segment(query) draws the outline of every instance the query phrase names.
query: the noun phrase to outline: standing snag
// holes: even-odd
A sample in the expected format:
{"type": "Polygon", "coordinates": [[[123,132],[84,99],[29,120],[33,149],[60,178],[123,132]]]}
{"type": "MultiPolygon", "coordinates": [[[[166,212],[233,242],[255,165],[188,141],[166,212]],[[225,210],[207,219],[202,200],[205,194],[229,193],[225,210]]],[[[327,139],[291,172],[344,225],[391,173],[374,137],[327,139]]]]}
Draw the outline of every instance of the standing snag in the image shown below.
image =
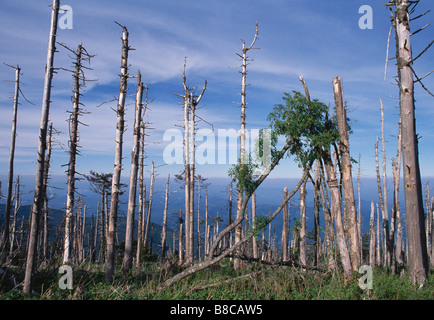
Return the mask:
{"type": "Polygon", "coordinates": [[[128,69],[128,53],[131,49],[128,44],[128,31],[126,27],[122,25],[122,56],[121,63],[120,86],[120,90],[117,107],[117,119],[116,142],[115,159],[111,190],[111,200],[107,238],[107,250],[106,273],[106,281],[112,281],[114,273],[115,263],[115,241],[119,196],[121,192],[121,181],[120,183],[122,168],[122,154],[123,138],[125,123],[124,117],[125,109],[125,102],[127,91],[128,69]]]}
{"type": "Polygon", "coordinates": [[[25,277],[23,287],[23,292],[27,294],[31,293],[32,278],[35,265],[38,233],[38,224],[42,210],[44,195],[44,172],[45,162],[46,144],[49,113],[51,98],[51,86],[53,75],[53,69],[56,37],[57,33],[57,25],[59,9],[59,0],[53,0],[51,19],[51,23],[48,46],[47,61],[45,70],[44,89],[41,112],[41,118],[39,134],[37,159],[36,172],[35,192],[31,212],[31,222],[25,271],[25,277]]]}

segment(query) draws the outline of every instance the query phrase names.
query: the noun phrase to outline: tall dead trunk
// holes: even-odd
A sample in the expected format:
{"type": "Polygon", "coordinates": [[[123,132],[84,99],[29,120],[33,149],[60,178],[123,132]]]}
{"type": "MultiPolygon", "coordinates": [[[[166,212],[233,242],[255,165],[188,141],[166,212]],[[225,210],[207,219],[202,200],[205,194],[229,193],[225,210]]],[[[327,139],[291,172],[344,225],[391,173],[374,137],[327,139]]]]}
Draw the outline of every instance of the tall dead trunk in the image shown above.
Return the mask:
{"type": "Polygon", "coordinates": [[[307,195],[306,188],[306,182],[305,182],[301,185],[300,190],[300,221],[301,225],[300,232],[300,257],[299,255],[300,263],[301,265],[306,266],[307,260],[307,244],[306,233],[307,235],[306,228],[306,193],[307,195]]]}
{"type": "Polygon", "coordinates": [[[333,252],[334,248],[333,241],[334,238],[333,219],[330,209],[327,190],[323,163],[320,161],[318,161],[320,169],[320,178],[321,180],[319,193],[323,211],[325,223],[325,237],[327,249],[327,260],[328,270],[335,270],[335,261],[333,252]]]}
{"type": "Polygon", "coordinates": [[[182,210],[180,210],[179,215],[179,230],[178,237],[179,235],[178,246],[178,264],[180,267],[183,263],[183,223],[182,214],[182,210]]]}
{"type": "MultiPolygon", "coordinates": [[[[255,191],[252,195],[252,225],[255,226],[256,220],[256,195],[255,191]]],[[[253,259],[258,259],[258,251],[257,236],[253,236],[252,239],[252,249],[253,259]]],[[[285,211],[285,207],[286,207],[285,205],[284,209],[285,211]]]]}
{"type": "Polygon", "coordinates": [[[346,106],[344,102],[343,94],[342,81],[341,77],[335,77],[333,80],[334,100],[340,138],[339,139],[339,148],[341,160],[342,181],[344,192],[344,200],[346,213],[345,215],[348,228],[349,249],[350,249],[351,262],[353,271],[357,271],[361,263],[360,260],[359,237],[357,225],[357,220],[351,168],[351,159],[349,145],[349,136],[346,112],[346,106]]]}
{"type": "MultiPolygon", "coordinates": [[[[254,38],[252,42],[249,47],[246,47],[245,41],[242,39],[242,55],[238,55],[242,60],[242,69],[241,73],[242,77],[241,96],[241,113],[240,120],[241,118],[240,141],[240,169],[246,160],[245,148],[246,140],[246,115],[245,110],[247,105],[246,98],[246,89],[247,85],[246,81],[248,60],[247,52],[252,49],[257,39],[258,33],[258,23],[256,23],[256,29],[254,38]]],[[[241,205],[243,201],[243,195],[244,191],[240,184],[238,187],[237,204],[237,215],[236,219],[242,219],[244,212],[241,212],[241,205]]],[[[239,242],[242,237],[242,226],[240,223],[235,229],[235,243],[239,242]]],[[[233,262],[234,262],[234,269],[237,270],[242,267],[242,261],[235,258],[233,262]]]]}
{"type": "Polygon", "coordinates": [[[155,177],[155,166],[153,160],[152,162],[150,180],[150,189],[148,206],[147,211],[146,223],[144,239],[144,245],[149,249],[151,249],[149,242],[151,225],[152,204],[153,198],[154,189],[155,177]]]}
{"type": "MultiPolygon", "coordinates": [[[[283,261],[287,261],[289,259],[288,255],[288,251],[289,231],[289,214],[288,205],[283,206],[283,216],[282,237],[282,259],[283,261]]],[[[288,191],[287,187],[285,185],[283,193],[283,197],[286,198],[288,191]]]]}
{"type": "Polygon", "coordinates": [[[15,186],[14,195],[12,199],[13,202],[15,202],[14,211],[10,233],[10,246],[8,256],[9,254],[9,258],[12,258],[14,252],[13,252],[15,241],[17,230],[16,231],[17,219],[17,215],[21,204],[20,185],[20,178],[18,175],[17,178],[15,182],[15,186]]]}
{"type": "Polygon", "coordinates": [[[166,256],[167,247],[166,242],[167,222],[167,215],[169,196],[169,189],[170,175],[169,173],[166,185],[165,197],[165,201],[163,215],[163,220],[161,238],[161,244],[162,250],[161,257],[161,261],[165,261],[164,260],[166,256]]]}
{"type": "Polygon", "coordinates": [[[143,90],[144,86],[141,80],[141,74],[138,70],[137,81],[134,128],[133,137],[133,146],[131,158],[131,166],[129,188],[129,194],[126,226],[125,245],[125,249],[123,261],[123,272],[125,277],[127,275],[132,266],[133,254],[133,245],[134,225],[136,205],[137,185],[137,178],[139,166],[140,139],[142,114],[142,105],[143,90]]]}
{"type": "Polygon", "coordinates": [[[335,225],[336,233],[336,240],[338,245],[342,266],[344,270],[344,275],[346,280],[349,280],[352,276],[352,266],[344,229],[342,217],[341,200],[338,183],[336,177],[335,167],[331,159],[330,150],[326,150],[323,155],[324,164],[327,177],[327,183],[329,187],[330,191],[331,199],[331,211],[335,225]]]}
{"type": "Polygon", "coordinates": [[[44,261],[46,261],[48,253],[48,238],[49,230],[48,221],[49,217],[48,216],[49,210],[47,190],[49,174],[50,167],[51,163],[52,143],[53,127],[53,123],[51,122],[49,127],[48,134],[47,149],[47,153],[45,162],[44,175],[44,195],[43,212],[44,216],[43,235],[43,253],[44,261]]]}
{"type": "Polygon", "coordinates": [[[376,245],[376,265],[379,266],[381,265],[381,246],[380,227],[380,214],[379,210],[378,203],[376,204],[377,212],[376,233],[376,240],[377,238],[376,245]]]}
{"type": "Polygon", "coordinates": [[[370,233],[369,252],[369,264],[371,268],[375,267],[375,218],[375,207],[374,202],[375,201],[371,200],[371,206],[370,225],[370,233]]]}
{"type": "Polygon", "coordinates": [[[107,238],[107,250],[106,273],[106,281],[112,281],[115,269],[115,247],[119,196],[121,192],[122,157],[123,143],[123,138],[125,123],[124,119],[125,107],[125,102],[127,91],[128,69],[128,53],[130,49],[128,43],[128,38],[129,34],[126,27],[122,25],[122,55],[121,64],[120,85],[120,89],[117,107],[117,120],[116,141],[115,158],[113,175],[112,179],[111,196],[111,200],[107,238]]]}
{"type": "Polygon", "coordinates": [[[146,187],[144,184],[144,144],[145,128],[144,127],[140,128],[140,137],[140,155],[139,178],[139,203],[138,220],[137,241],[136,264],[136,268],[140,267],[141,261],[141,256],[143,245],[144,231],[145,209],[146,187]]]}
{"type": "Polygon", "coordinates": [[[59,9],[59,0],[53,0],[47,58],[46,66],[45,70],[44,89],[41,112],[41,118],[39,134],[37,160],[36,168],[35,191],[33,203],[31,211],[31,219],[30,234],[28,246],[25,273],[25,277],[23,285],[23,291],[26,295],[31,293],[32,278],[33,272],[35,266],[38,231],[38,223],[41,215],[44,196],[43,188],[46,145],[47,131],[48,124],[51,92],[51,85],[54,67],[53,67],[57,29],[57,25],[59,9]]]}
{"type": "Polygon", "coordinates": [[[319,162],[317,161],[315,162],[314,175],[314,265],[317,267],[320,261],[321,249],[320,224],[319,213],[320,198],[319,194],[320,190],[320,181],[319,162]]]}
{"type": "Polygon", "coordinates": [[[80,110],[80,88],[81,86],[80,81],[82,77],[82,60],[83,48],[80,44],[75,54],[76,54],[75,71],[73,77],[74,82],[73,99],[73,110],[70,116],[69,123],[70,127],[69,154],[69,159],[67,175],[68,176],[67,187],[67,193],[65,217],[65,230],[64,237],[63,260],[63,264],[69,263],[71,252],[71,223],[74,207],[76,163],[76,159],[78,151],[78,129],[80,110]]]}
{"type": "Polygon", "coordinates": [[[14,160],[15,152],[16,136],[17,116],[18,106],[18,102],[20,87],[20,67],[12,67],[15,72],[15,84],[14,99],[13,108],[11,136],[11,144],[9,156],[8,173],[7,193],[6,198],[6,202],[4,216],[4,229],[1,244],[0,262],[4,263],[6,258],[8,255],[9,234],[10,222],[10,214],[12,206],[13,179],[14,169],[14,160]]]}
{"type": "Polygon", "coordinates": [[[383,224],[384,242],[384,246],[385,250],[384,255],[385,265],[388,270],[391,265],[392,251],[393,249],[390,240],[390,232],[388,206],[387,184],[386,165],[385,135],[384,134],[384,108],[382,100],[380,98],[381,110],[381,125],[382,147],[382,157],[383,155],[382,164],[382,169],[383,187],[384,197],[382,213],[383,215],[383,224]]]}
{"type": "Polygon", "coordinates": [[[408,270],[412,284],[424,285],[428,272],[428,260],[424,227],[424,215],[422,193],[418,154],[418,141],[416,132],[415,115],[414,90],[413,71],[412,66],[413,62],[410,34],[409,0],[394,0],[395,8],[394,25],[396,33],[396,41],[398,73],[398,80],[400,103],[400,108],[402,131],[402,153],[406,218],[408,246],[408,270]]]}

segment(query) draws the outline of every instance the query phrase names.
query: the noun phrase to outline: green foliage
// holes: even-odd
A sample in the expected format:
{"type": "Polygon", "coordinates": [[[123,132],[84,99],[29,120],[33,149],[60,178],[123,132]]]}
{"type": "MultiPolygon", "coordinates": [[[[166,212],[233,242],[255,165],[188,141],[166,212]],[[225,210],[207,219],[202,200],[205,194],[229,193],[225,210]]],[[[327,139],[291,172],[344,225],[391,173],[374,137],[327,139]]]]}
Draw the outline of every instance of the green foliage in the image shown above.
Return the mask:
{"type": "Polygon", "coordinates": [[[272,130],[272,140],[275,147],[279,136],[283,136],[288,140],[292,139],[292,144],[289,150],[290,154],[295,156],[296,160],[300,166],[305,166],[320,157],[322,149],[328,150],[331,144],[337,141],[339,137],[336,120],[329,118],[328,111],[328,106],[317,100],[308,101],[303,94],[297,91],[293,91],[293,95],[285,92],[283,97],[284,103],[275,105],[273,111],[267,116],[267,120],[270,121],[270,127],[272,130]]]}
{"type": "Polygon", "coordinates": [[[252,232],[254,237],[257,237],[261,231],[265,229],[269,222],[269,221],[268,217],[262,215],[258,215],[255,219],[252,226],[252,232]]]}
{"type": "Polygon", "coordinates": [[[26,299],[41,300],[68,300],[73,299],[96,300],[134,300],[138,299],[161,300],[203,300],[207,299],[220,300],[360,300],[409,300],[413,299],[424,300],[432,300],[434,293],[434,273],[432,269],[424,287],[420,289],[409,281],[408,274],[394,275],[377,268],[373,270],[373,290],[361,290],[358,285],[358,280],[361,276],[356,271],[353,275],[354,279],[345,284],[342,272],[314,271],[303,271],[295,267],[281,266],[253,276],[240,278],[229,282],[222,281],[265,269],[270,267],[254,263],[246,263],[244,268],[236,271],[228,259],[223,259],[221,263],[200,271],[180,281],[165,291],[160,292],[156,290],[160,283],[174,274],[164,275],[158,262],[148,263],[140,270],[133,270],[132,276],[127,279],[123,279],[120,265],[116,270],[114,282],[105,282],[104,266],[87,264],[79,267],[74,267],[74,281],[72,290],[61,290],[58,285],[59,275],[56,268],[48,269],[38,274],[34,289],[36,293],[30,297],[17,290],[0,293],[0,300],[22,300],[26,299]],[[198,290],[192,289],[198,286],[206,286],[210,284],[218,285],[198,290]]]}
{"type": "Polygon", "coordinates": [[[231,177],[234,182],[237,182],[239,188],[242,188],[246,194],[252,194],[255,188],[255,180],[256,178],[255,171],[259,166],[253,161],[251,156],[249,154],[243,162],[239,158],[237,165],[233,165],[228,171],[228,175],[231,177]]]}

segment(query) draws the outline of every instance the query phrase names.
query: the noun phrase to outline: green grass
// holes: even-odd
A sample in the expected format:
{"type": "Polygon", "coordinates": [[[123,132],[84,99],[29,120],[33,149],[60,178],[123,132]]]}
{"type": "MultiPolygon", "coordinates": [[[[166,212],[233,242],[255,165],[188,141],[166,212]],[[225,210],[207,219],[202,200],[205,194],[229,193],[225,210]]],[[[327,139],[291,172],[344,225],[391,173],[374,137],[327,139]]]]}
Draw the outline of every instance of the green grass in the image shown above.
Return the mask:
{"type": "Polygon", "coordinates": [[[109,283],[105,282],[104,267],[95,265],[86,265],[74,268],[73,290],[61,290],[58,285],[60,275],[55,268],[47,269],[37,274],[34,284],[35,294],[29,297],[16,290],[0,292],[0,299],[7,300],[29,299],[42,300],[66,300],[73,299],[96,300],[162,300],[203,300],[207,299],[220,300],[349,300],[410,300],[414,299],[423,300],[434,300],[434,274],[432,270],[425,285],[421,290],[411,284],[407,274],[397,275],[390,274],[380,269],[375,269],[373,273],[373,289],[368,291],[360,289],[358,285],[359,274],[355,273],[353,279],[345,284],[342,275],[338,273],[311,271],[305,271],[292,267],[277,267],[271,270],[255,275],[199,290],[192,290],[197,286],[203,286],[220,282],[260,270],[267,267],[249,263],[243,270],[234,271],[230,262],[226,260],[216,268],[208,268],[181,280],[173,286],[164,291],[160,292],[156,289],[163,280],[156,263],[149,263],[140,270],[133,270],[132,274],[126,279],[122,279],[122,272],[118,269],[113,282],[109,283]]]}

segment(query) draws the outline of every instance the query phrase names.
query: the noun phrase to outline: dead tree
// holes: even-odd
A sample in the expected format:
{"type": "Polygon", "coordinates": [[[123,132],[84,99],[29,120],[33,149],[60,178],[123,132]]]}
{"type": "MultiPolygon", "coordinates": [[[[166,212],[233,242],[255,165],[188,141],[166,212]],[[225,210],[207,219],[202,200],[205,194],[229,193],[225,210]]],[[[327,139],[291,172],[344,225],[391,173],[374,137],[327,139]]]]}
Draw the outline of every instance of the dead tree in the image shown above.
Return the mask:
{"type": "MultiPolygon", "coordinates": [[[[392,21],[395,29],[396,47],[396,54],[398,70],[398,81],[400,108],[402,131],[402,153],[406,218],[408,246],[408,269],[411,281],[415,284],[423,285],[426,280],[428,272],[428,258],[424,227],[424,215],[422,189],[419,164],[418,151],[418,141],[416,132],[415,121],[414,83],[413,74],[415,74],[418,82],[423,85],[420,78],[414,73],[413,64],[434,42],[433,40],[420,54],[413,58],[412,53],[410,25],[410,15],[420,1],[396,0],[388,2],[392,13],[392,6],[395,6],[395,10],[392,14],[392,21]]],[[[417,30],[411,34],[414,34],[421,30],[417,30]]]]}
{"type": "Polygon", "coordinates": [[[371,268],[375,267],[375,222],[374,224],[375,218],[375,209],[374,202],[375,201],[371,200],[371,205],[370,224],[370,233],[369,252],[369,264],[371,268]]]}
{"type": "MultiPolygon", "coordinates": [[[[284,206],[283,209],[283,215],[282,236],[282,242],[281,247],[282,257],[282,261],[287,261],[288,259],[288,250],[289,230],[289,209],[288,211],[289,202],[288,205],[284,206]]],[[[285,186],[283,191],[283,195],[284,199],[287,196],[288,190],[286,186],[285,186]]],[[[254,258],[257,259],[257,256],[254,255],[254,258]]]]}
{"type": "MultiPolygon", "coordinates": [[[[136,263],[136,267],[139,267],[141,262],[141,257],[143,245],[144,233],[146,210],[146,185],[144,182],[144,169],[145,149],[146,123],[142,119],[142,126],[138,129],[140,129],[140,153],[139,176],[139,204],[138,221],[137,242],[136,263]]],[[[148,107],[148,89],[146,85],[144,85],[145,100],[143,108],[145,114],[148,107]]]]}
{"type": "Polygon", "coordinates": [[[307,235],[306,226],[306,213],[307,209],[306,198],[307,193],[306,188],[306,182],[305,182],[301,185],[300,190],[300,224],[301,224],[299,236],[300,238],[300,250],[299,259],[300,265],[305,266],[307,265],[307,244],[306,233],[307,235]]]}
{"type": "MultiPolygon", "coordinates": [[[[252,195],[252,225],[255,226],[256,222],[256,195],[255,191],[252,195]]],[[[259,254],[258,251],[257,236],[253,236],[255,237],[252,237],[252,249],[253,257],[254,259],[258,259],[259,254]]],[[[283,210],[287,209],[287,206],[285,206],[283,210]]],[[[232,187],[231,189],[231,195],[232,193],[232,187]]],[[[284,195],[285,197],[285,192],[284,195]]],[[[285,221],[284,224],[285,226],[285,221]]]]}
{"type": "Polygon", "coordinates": [[[342,181],[344,193],[344,199],[348,231],[348,235],[351,261],[353,271],[357,271],[361,263],[360,258],[359,238],[356,211],[351,168],[351,159],[349,147],[349,132],[347,123],[346,106],[344,102],[343,93],[342,81],[341,77],[335,77],[333,80],[333,85],[335,105],[339,134],[340,136],[338,144],[341,162],[342,181]]]}
{"type": "Polygon", "coordinates": [[[161,237],[161,245],[162,249],[161,258],[161,262],[165,261],[166,256],[167,246],[166,242],[167,222],[167,215],[169,196],[169,191],[170,175],[169,173],[166,185],[165,197],[165,201],[163,215],[163,221],[161,237]]]}
{"type": "Polygon", "coordinates": [[[38,233],[38,224],[42,211],[44,195],[43,189],[44,187],[44,170],[45,164],[46,142],[48,125],[51,91],[51,86],[54,68],[53,66],[54,60],[55,46],[57,31],[57,25],[59,9],[59,0],[53,0],[49,38],[48,45],[47,61],[45,70],[44,89],[41,112],[41,118],[39,134],[37,159],[35,189],[34,199],[31,211],[31,222],[25,271],[25,277],[23,285],[23,292],[28,295],[31,293],[32,277],[35,266],[38,233]]]}
{"type": "Polygon", "coordinates": [[[71,251],[71,223],[74,207],[74,203],[76,175],[76,158],[79,153],[79,144],[78,146],[79,137],[78,126],[80,122],[78,117],[83,114],[80,101],[81,94],[80,92],[81,88],[85,86],[86,79],[83,70],[85,68],[82,61],[86,61],[90,62],[91,57],[83,46],[79,45],[76,52],[75,52],[64,46],[66,48],[71,52],[75,54],[76,59],[75,64],[75,70],[73,73],[73,81],[74,85],[73,94],[73,110],[70,112],[69,125],[70,138],[69,143],[69,158],[67,174],[68,178],[67,185],[67,193],[65,219],[64,247],[63,254],[63,264],[69,263],[71,251]]]}
{"type": "Polygon", "coordinates": [[[128,38],[129,34],[127,29],[125,26],[121,26],[123,30],[122,35],[122,56],[121,63],[120,86],[120,90],[116,112],[117,116],[116,144],[114,170],[113,172],[111,192],[111,200],[108,231],[107,238],[107,250],[106,273],[106,281],[112,281],[114,273],[115,263],[115,244],[118,208],[119,196],[121,192],[121,183],[120,183],[122,168],[122,156],[123,138],[125,123],[124,119],[125,107],[125,102],[127,91],[128,69],[128,54],[131,49],[128,44],[128,38]]]}
{"type": "MultiPolygon", "coordinates": [[[[240,166],[242,167],[246,160],[245,148],[246,140],[246,108],[247,104],[246,99],[246,89],[247,85],[246,81],[247,73],[247,67],[249,59],[247,55],[248,51],[254,49],[258,49],[253,47],[257,39],[258,35],[258,23],[256,23],[256,29],[253,41],[247,48],[245,41],[246,40],[242,40],[242,54],[236,54],[241,58],[242,64],[241,69],[242,67],[241,75],[242,75],[241,98],[241,113],[240,120],[241,118],[240,141],[240,166]]],[[[238,186],[237,207],[237,219],[241,218],[241,205],[243,201],[243,195],[244,191],[239,184],[238,186]]],[[[235,230],[235,243],[239,242],[242,237],[242,225],[239,225],[235,230]]],[[[242,267],[241,260],[237,259],[234,259],[234,269],[237,270],[242,267]]]]}
{"type": "Polygon", "coordinates": [[[150,245],[149,244],[149,237],[151,225],[152,204],[153,198],[154,189],[155,177],[155,165],[153,161],[152,164],[150,176],[150,188],[148,205],[147,210],[146,224],[143,244],[144,242],[145,247],[151,249],[150,245]]]}
{"type": "Polygon", "coordinates": [[[20,68],[18,65],[15,67],[9,66],[14,69],[15,73],[15,86],[13,107],[11,140],[11,144],[9,156],[8,177],[6,200],[5,210],[4,217],[4,229],[1,244],[0,251],[0,262],[4,263],[6,258],[8,254],[7,252],[9,240],[10,216],[12,205],[13,180],[14,168],[15,145],[16,143],[16,127],[17,121],[18,101],[20,89],[20,68]]]}
{"type": "Polygon", "coordinates": [[[185,261],[187,265],[193,264],[194,256],[194,191],[195,169],[195,141],[196,109],[202,98],[207,86],[207,81],[205,81],[203,88],[199,96],[197,96],[193,93],[193,89],[188,86],[186,80],[186,61],[185,59],[183,73],[182,75],[183,79],[184,95],[175,94],[183,99],[184,119],[184,175],[185,209],[185,261]]]}
{"type": "Polygon", "coordinates": [[[129,194],[126,227],[125,244],[125,248],[123,262],[123,272],[125,277],[131,268],[132,264],[133,251],[133,243],[134,225],[136,205],[137,183],[137,178],[139,166],[140,134],[141,130],[140,131],[142,116],[142,105],[143,90],[144,86],[141,80],[141,74],[138,70],[137,81],[134,128],[133,135],[133,146],[131,158],[131,165],[129,189],[129,194]]]}

